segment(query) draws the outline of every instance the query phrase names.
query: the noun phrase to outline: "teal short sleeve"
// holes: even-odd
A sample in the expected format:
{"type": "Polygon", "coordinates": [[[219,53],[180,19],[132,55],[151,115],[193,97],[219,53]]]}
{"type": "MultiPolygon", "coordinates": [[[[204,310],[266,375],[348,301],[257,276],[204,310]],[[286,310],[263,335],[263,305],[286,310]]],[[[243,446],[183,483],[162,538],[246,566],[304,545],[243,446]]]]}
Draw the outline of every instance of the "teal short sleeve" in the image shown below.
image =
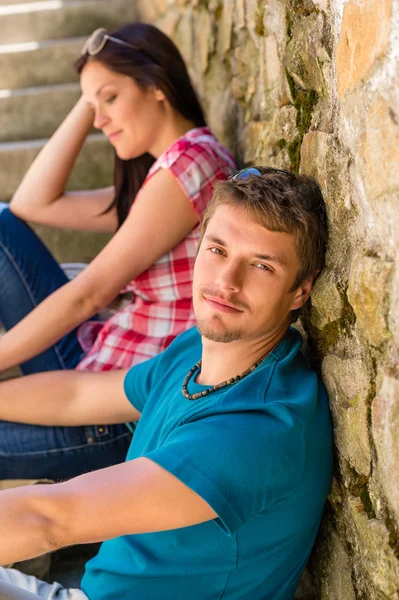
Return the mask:
{"type": "Polygon", "coordinates": [[[183,424],[173,431],[165,444],[145,456],[167,470],[204,499],[218,515],[217,523],[225,533],[231,535],[242,525],[270,507],[274,503],[291,494],[302,475],[305,459],[305,447],[302,429],[298,420],[282,405],[276,403],[263,410],[216,414],[183,424]]]}
{"type": "Polygon", "coordinates": [[[133,366],[127,373],[124,380],[124,389],[126,396],[132,405],[140,412],[142,412],[152,387],[161,355],[159,355],[151,359],[140,364],[133,366]]]}

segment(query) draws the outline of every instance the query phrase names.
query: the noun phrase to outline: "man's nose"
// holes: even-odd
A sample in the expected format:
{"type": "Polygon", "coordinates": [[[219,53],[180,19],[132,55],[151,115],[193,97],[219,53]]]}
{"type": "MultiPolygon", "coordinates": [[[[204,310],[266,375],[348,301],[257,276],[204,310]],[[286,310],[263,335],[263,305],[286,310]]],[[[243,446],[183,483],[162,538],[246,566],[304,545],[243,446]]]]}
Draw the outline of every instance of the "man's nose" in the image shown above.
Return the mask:
{"type": "Polygon", "coordinates": [[[217,283],[221,289],[223,289],[238,292],[242,287],[242,277],[243,279],[242,267],[241,265],[232,261],[227,262],[229,263],[225,263],[219,274],[217,278],[217,283]]]}

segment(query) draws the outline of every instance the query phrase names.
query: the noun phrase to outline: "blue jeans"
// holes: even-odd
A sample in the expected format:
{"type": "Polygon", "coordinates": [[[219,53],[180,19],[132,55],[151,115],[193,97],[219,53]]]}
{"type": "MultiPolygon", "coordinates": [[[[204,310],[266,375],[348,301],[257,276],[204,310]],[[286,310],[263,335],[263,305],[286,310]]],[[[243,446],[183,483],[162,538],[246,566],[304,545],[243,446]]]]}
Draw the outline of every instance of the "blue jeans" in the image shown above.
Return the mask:
{"type": "MultiPolygon", "coordinates": [[[[52,427],[20,424],[0,421],[0,479],[45,478],[56,480],[68,479],[86,472],[106,467],[124,461],[132,437],[125,425],[72,427],[52,427]]],[[[8,331],[51,293],[68,281],[65,274],[42,242],[26,224],[12,214],[6,204],[0,203],[0,320],[8,331]]],[[[82,350],[77,338],[77,330],[74,330],[49,349],[20,366],[24,375],[51,370],[74,369],[82,357],[82,350]]]]}

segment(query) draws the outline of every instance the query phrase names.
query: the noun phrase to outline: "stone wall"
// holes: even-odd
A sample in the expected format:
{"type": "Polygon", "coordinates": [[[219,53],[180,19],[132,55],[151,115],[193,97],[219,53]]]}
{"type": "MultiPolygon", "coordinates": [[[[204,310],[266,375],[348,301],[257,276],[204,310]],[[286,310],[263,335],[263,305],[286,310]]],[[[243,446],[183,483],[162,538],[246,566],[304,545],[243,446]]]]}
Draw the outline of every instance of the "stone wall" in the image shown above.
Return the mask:
{"type": "Polygon", "coordinates": [[[335,600],[399,600],[399,287],[398,259],[399,245],[399,59],[399,0],[138,0],[142,19],[156,23],[176,40],[188,63],[215,132],[235,153],[241,164],[255,163],[295,169],[316,177],[321,183],[328,207],[331,234],[326,267],[315,288],[303,319],[316,364],[321,368],[330,397],[335,430],[336,461],[334,479],[320,536],[309,567],[314,589],[313,598],[335,600]]]}

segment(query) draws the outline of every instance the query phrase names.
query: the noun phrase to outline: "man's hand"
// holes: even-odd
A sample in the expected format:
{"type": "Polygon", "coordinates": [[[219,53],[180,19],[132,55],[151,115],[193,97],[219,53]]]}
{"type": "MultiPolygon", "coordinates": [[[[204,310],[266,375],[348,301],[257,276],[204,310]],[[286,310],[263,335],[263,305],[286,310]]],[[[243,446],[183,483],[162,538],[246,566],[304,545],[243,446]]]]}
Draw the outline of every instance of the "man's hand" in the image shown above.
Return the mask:
{"type": "Polygon", "coordinates": [[[53,485],[39,485],[0,492],[0,522],[2,526],[2,534],[0,538],[0,564],[22,560],[69,545],[102,541],[122,535],[161,531],[194,525],[216,518],[216,513],[202,498],[171,474],[147,458],[141,458],[81,476],[64,483],[53,485]]]}
{"type": "Polygon", "coordinates": [[[72,370],[41,373],[0,383],[0,420],[40,425],[61,426],[78,426],[100,424],[114,424],[139,420],[140,414],[127,399],[124,390],[123,383],[126,371],[111,371],[99,373],[82,372],[72,370]]]}

